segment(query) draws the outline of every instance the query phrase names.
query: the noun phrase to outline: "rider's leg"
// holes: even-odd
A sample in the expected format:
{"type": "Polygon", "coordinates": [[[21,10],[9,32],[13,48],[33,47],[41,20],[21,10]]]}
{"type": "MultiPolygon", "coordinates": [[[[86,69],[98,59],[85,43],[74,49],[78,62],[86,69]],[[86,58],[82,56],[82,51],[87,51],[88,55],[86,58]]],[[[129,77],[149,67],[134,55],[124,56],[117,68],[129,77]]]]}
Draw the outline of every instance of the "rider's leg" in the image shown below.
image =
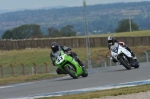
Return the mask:
{"type": "Polygon", "coordinates": [[[85,69],[85,67],[82,61],[78,58],[77,61],[82,68],[84,71],[85,69]]]}
{"type": "Polygon", "coordinates": [[[127,48],[126,46],[126,48],[131,54],[133,58],[133,59],[137,59],[135,55],[128,46],[127,48]]]}
{"type": "Polygon", "coordinates": [[[85,69],[85,67],[82,61],[80,60],[75,52],[72,52],[72,57],[75,58],[75,59],[78,63],[81,67],[82,66],[83,69],[85,69]]]}
{"type": "Polygon", "coordinates": [[[84,66],[84,65],[80,59],[78,58],[77,57],[77,62],[78,62],[80,66],[84,66]]]}
{"type": "Polygon", "coordinates": [[[118,62],[116,59],[112,57],[112,61],[116,63],[117,62],[118,62]]]}

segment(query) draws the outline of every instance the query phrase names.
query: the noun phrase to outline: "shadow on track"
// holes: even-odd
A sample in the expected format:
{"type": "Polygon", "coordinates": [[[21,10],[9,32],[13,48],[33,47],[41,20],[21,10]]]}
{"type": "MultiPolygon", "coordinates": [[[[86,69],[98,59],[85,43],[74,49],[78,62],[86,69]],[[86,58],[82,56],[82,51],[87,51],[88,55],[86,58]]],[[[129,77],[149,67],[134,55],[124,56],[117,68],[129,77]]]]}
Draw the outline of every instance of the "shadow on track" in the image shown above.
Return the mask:
{"type": "Polygon", "coordinates": [[[107,72],[119,72],[122,71],[120,72],[125,71],[131,71],[139,69],[140,68],[131,68],[131,70],[123,69],[114,70],[104,71],[107,72]]]}
{"type": "Polygon", "coordinates": [[[60,78],[55,80],[57,81],[61,81],[70,80],[74,80],[74,79],[70,77],[65,77],[67,78],[60,78]]]}

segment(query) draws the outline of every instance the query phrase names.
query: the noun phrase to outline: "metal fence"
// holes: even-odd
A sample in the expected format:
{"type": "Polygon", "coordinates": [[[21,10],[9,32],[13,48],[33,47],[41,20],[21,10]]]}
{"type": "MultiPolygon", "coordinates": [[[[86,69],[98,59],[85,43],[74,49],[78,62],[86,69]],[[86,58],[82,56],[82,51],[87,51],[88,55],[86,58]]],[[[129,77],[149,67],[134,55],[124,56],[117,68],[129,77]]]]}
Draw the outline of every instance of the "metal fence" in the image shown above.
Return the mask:
{"type": "Polygon", "coordinates": [[[0,65],[0,77],[5,77],[16,76],[27,75],[40,74],[53,73],[56,67],[52,66],[50,66],[45,63],[45,65],[37,66],[36,65],[34,62],[33,66],[25,66],[22,64],[19,66],[13,66],[11,63],[10,66],[4,66],[0,65]]]}
{"type": "MultiPolygon", "coordinates": [[[[0,50],[10,50],[17,49],[17,50],[29,48],[49,48],[51,43],[53,42],[57,42],[58,44],[68,46],[72,48],[81,48],[86,47],[86,41],[85,37],[77,37],[73,38],[49,38],[33,39],[29,39],[13,40],[0,40],[0,50]]],[[[141,46],[141,45],[145,46],[149,46],[150,44],[150,36],[143,36],[139,37],[116,37],[116,38],[125,42],[129,45],[127,46],[141,46]]],[[[107,37],[89,37],[90,41],[89,44],[90,42],[90,47],[107,47],[107,37]]]]}

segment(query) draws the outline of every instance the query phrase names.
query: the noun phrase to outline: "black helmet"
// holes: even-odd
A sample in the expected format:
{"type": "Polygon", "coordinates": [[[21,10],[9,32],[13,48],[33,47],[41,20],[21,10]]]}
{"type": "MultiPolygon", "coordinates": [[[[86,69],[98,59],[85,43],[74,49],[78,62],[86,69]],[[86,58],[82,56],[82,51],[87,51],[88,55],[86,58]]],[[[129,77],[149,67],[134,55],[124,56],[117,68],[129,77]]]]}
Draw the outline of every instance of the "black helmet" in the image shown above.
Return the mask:
{"type": "Polygon", "coordinates": [[[59,49],[59,45],[55,42],[54,41],[51,45],[51,48],[53,52],[57,52],[59,49]]]}
{"type": "Polygon", "coordinates": [[[107,38],[108,42],[109,45],[113,45],[114,43],[114,37],[110,36],[107,38]]]}

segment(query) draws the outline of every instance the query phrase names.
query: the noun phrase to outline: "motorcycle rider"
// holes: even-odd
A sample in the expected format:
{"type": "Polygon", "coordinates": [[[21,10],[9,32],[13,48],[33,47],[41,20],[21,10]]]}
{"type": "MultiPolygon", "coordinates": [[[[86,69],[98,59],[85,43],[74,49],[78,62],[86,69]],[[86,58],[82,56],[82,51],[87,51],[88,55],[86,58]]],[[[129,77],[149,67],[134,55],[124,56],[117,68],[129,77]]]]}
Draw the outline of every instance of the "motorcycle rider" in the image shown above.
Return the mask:
{"type": "MultiPolygon", "coordinates": [[[[133,59],[136,60],[137,60],[137,59],[135,55],[129,47],[123,42],[118,40],[111,36],[108,36],[107,41],[108,39],[108,47],[110,51],[110,47],[114,45],[116,43],[117,43],[126,49],[130,52],[133,58],[131,59],[131,63],[133,63],[133,59]]],[[[118,62],[113,58],[112,56],[112,61],[114,62],[118,62]]]]}
{"type": "MultiPolygon", "coordinates": [[[[79,64],[81,66],[82,66],[83,71],[85,68],[83,63],[81,62],[76,53],[71,51],[71,48],[70,48],[66,46],[57,45],[59,44],[55,42],[54,42],[52,43],[51,44],[51,50],[52,50],[50,54],[50,57],[54,66],[55,66],[55,57],[56,59],[55,53],[58,51],[65,51],[63,52],[69,55],[75,59],[79,64]]],[[[65,74],[61,69],[57,68],[56,72],[58,73],[56,74],[65,74]]]]}

